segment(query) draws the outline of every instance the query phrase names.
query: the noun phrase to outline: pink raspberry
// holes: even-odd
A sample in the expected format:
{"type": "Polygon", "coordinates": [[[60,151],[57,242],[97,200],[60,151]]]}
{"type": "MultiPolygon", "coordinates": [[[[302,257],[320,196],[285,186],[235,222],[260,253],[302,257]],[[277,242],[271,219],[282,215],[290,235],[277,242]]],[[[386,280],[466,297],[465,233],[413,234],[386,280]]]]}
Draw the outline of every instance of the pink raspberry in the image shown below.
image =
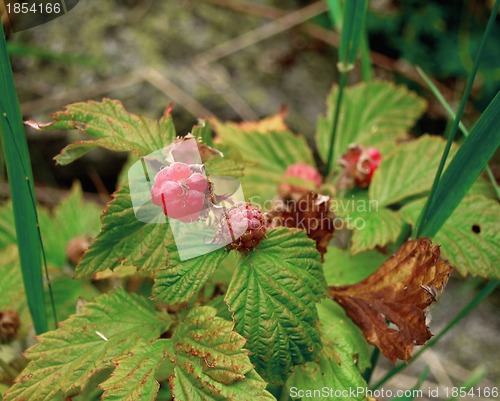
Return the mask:
{"type": "Polygon", "coordinates": [[[224,242],[230,242],[226,248],[230,250],[237,249],[241,254],[255,249],[261,241],[265,235],[265,221],[262,213],[258,207],[245,203],[241,203],[232,207],[226,215],[220,232],[221,238],[224,242]]]}
{"type": "Polygon", "coordinates": [[[208,184],[206,177],[197,172],[193,172],[188,164],[178,162],[174,162],[169,166],[164,168],[158,172],[155,178],[151,193],[153,203],[163,207],[164,214],[171,218],[177,219],[183,222],[192,222],[198,219],[205,203],[206,195],[206,191],[208,184]]]}
{"type": "Polygon", "coordinates": [[[351,145],[348,151],[340,159],[339,163],[344,166],[344,175],[353,180],[359,187],[364,188],[368,187],[375,171],[381,163],[382,157],[381,153],[375,148],[365,148],[358,145],[351,145]]]}
{"type": "Polygon", "coordinates": [[[314,168],[305,163],[296,163],[289,166],[285,172],[283,177],[286,181],[287,178],[295,178],[304,183],[304,185],[296,184],[294,185],[286,182],[282,182],[279,187],[279,194],[284,198],[293,193],[297,193],[301,195],[305,193],[313,191],[321,186],[322,182],[322,178],[318,171],[314,168]]]}

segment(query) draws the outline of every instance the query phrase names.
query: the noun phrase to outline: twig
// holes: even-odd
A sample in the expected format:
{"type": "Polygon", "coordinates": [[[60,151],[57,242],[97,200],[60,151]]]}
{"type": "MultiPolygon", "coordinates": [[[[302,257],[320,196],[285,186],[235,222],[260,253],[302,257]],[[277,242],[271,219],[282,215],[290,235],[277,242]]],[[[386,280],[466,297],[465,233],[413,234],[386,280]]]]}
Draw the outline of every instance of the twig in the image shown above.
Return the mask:
{"type": "Polygon", "coordinates": [[[258,115],[235,89],[231,82],[230,76],[225,67],[219,64],[211,64],[213,65],[206,66],[194,65],[193,70],[196,75],[204,80],[206,84],[210,85],[212,89],[222,97],[223,97],[226,102],[243,120],[254,120],[258,119],[258,115]]]}
{"type": "Polygon", "coordinates": [[[194,64],[205,65],[211,63],[261,41],[283,32],[308,20],[326,11],[327,7],[326,3],[321,0],[308,6],[288,14],[254,30],[247,32],[237,37],[218,45],[213,48],[199,54],[194,59],[194,64]]]}
{"type": "Polygon", "coordinates": [[[286,15],[286,11],[281,10],[274,7],[245,1],[235,0],[201,0],[207,3],[224,8],[234,10],[234,11],[269,19],[275,19],[280,18],[286,15]]]}
{"type": "Polygon", "coordinates": [[[197,117],[208,117],[213,116],[213,113],[200,103],[193,97],[176,85],[157,70],[153,68],[146,68],[138,71],[138,75],[143,79],[152,85],[174,101],[184,107],[188,112],[197,117]]]}
{"type": "Polygon", "coordinates": [[[102,202],[105,203],[109,202],[111,200],[111,196],[108,191],[102,179],[99,174],[94,167],[89,167],[87,171],[87,174],[97,190],[97,192],[102,202]]]}
{"type": "Polygon", "coordinates": [[[454,386],[453,382],[450,378],[439,357],[430,349],[426,354],[424,354],[422,358],[429,367],[432,373],[442,387],[447,387],[451,388],[454,386]]]}
{"type": "MultiPolygon", "coordinates": [[[[245,1],[235,0],[203,0],[203,1],[217,6],[231,9],[236,11],[263,18],[274,20],[281,18],[286,15],[286,11],[281,10],[273,7],[256,5],[245,1]]],[[[427,89],[426,84],[417,72],[416,68],[403,60],[396,60],[377,52],[370,51],[370,56],[374,64],[380,68],[390,72],[395,73],[413,81],[427,89]]],[[[311,37],[317,39],[338,49],[340,42],[340,35],[335,32],[311,23],[304,23],[299,26],[300,30],[311,37]]],[[[453,91],[440,83],[435,84],[448,100],[453,98],[453,91]]]]}
{"type": "Polygon", "coordinates": [[[109,92],[115,90],[135,85],[141,82],[143,78],[134,73],[133,73],[108,79],[103,81],[97,82],[84,88],[79,88],[63,92],[56,93],[50,96],[45,97],[32,101],[21,103],[21,110],[23,115],[30,115],[53,110],[69,103],[83,99],[93,98],[109,92]]]}

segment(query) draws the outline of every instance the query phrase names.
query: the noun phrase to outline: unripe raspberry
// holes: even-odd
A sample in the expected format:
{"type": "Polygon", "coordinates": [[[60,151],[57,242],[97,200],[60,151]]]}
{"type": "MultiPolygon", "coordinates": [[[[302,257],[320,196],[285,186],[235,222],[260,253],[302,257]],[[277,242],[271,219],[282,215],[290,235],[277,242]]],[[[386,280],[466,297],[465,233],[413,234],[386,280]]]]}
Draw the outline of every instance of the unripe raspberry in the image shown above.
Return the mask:
{"type": "Polygon", "coordinates": [[[67,243],[66,248],[66,255],[68,259],[72,264],[76,266],[79,262],[90,245],[91,239],[85,236],[80,236],[73,238],[67,243]]]}
{"type": "Polygon", "coordinates": [[[362,188],[368,187],[371,181],[373,174],[380,164],[382,159],[381,153],[375,148],[366,148],[356,145],[351,145],[348,151],[341,158],[339,162],[344,168],[342,180],[339,180],[339,185],[347,188],[351,187],[355,184],[362,188]]]}
{"type": "Polygon", "coordinates": [[[4,311],[0,311],[0,343],[4,343],[12,341],[18,333],[20,326],[20,318],[17,312],[11,309],[8,309],[4,311]]]}
{"type": "Polygon", "coordinates": [[[232,207],[226,215],[225,220],[220,232],[221,240],[225,242],[230,242],[226,248],[230,250],[235,249],[242,253],[254,250],[265,236],[265,221],[262,213],[258,207],[245,203],[241,203],[232,207]]]}
{"type": "Polygon", "coordinates": [[[189,165],[179,162],[174,162],[170,166],[166,167],[159,171],[155,178],[151,193],[153,203],[162,207],[165,214],[171,218],[177,219],[183,222],[192,222],[198,219],[205,203],[208,182],[205,176],[197,172],[193,172],[189,165]]]}
{"type": "Polygon", "coordinates": [[[308,192],[314,191],[322,185],[322,178],[318,171],[314,168],[305,163],[295,163],[287,168],[283,176],[284,181],[280,185],[278,191],[282,198],[296,197],[292,195],[299,195],[299,197],[308,192]],[[286,182],[286,178],[293,178],[297,180],[298,184],[293,184],[286,182]]]}

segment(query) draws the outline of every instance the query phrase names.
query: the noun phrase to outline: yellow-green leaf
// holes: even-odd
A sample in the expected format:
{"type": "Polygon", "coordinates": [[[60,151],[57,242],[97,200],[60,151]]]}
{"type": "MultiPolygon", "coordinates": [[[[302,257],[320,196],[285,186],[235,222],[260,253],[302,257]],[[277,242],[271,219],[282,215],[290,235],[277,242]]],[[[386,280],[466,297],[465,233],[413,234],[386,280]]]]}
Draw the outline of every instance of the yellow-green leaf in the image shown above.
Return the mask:
{"type": "Polygon", "coordinates": [[[265,401],[275,400],[265,389],[267,383],[256,373],[248,355],[249,353],[244,347],[246,340],[232,329],[233,323],[216,316],[216,309],[206,306],[192,309],[175,332],[173,338],[175,354],[173,358],[175,364],[174,375],[169,379],[175,400],[206,401],[226,400],[243,401],[254,400],[265,401]]]}
{"type": "Polygon", "coordinates": [[[143,156],[169,145],[175,138],[176,134],[172,119],[168,113],[156,120],[127,112],[119,100],[103,99],[102,102],[90,101],[67,105],[64,110],[53,114],[54,123],[46,124],[39,124],[32,121],[28,124],[43,131],[54,130],[75,130],[83,131],[95,138],[78,141],[67,146],[62,151],[55,159],[59,164],[66,165],[81,157],[88,152],[96,147],[100,147],[115,151],[130,151],[139,156],[143,156]]]}

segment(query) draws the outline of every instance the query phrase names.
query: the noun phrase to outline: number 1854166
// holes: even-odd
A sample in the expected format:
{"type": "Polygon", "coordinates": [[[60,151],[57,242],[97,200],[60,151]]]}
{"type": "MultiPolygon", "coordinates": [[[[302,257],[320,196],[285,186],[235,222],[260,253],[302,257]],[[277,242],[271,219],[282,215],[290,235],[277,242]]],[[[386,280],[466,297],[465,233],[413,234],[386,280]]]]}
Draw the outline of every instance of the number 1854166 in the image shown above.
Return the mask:
{"type": "Polygon", "coordinates": [[[445,394],[447,398],[449,397],[458,398],[456,397],[464,398],[466,397],[471,398],[479,397],[478,398],[484,397],[482,398],[497,398],[499,394],[499,390],[498,387],[474,387],[470,388],[466,387],[452,387],[450,388],[445,388],[445,394]]]}
{"type": "Polygon", "coordinates": [[[50,2],[31,3],[7,2],[5,6],[8,14],[58,14],[62,12],[61,6],[59,2],[50,3],[50,2]]]}

